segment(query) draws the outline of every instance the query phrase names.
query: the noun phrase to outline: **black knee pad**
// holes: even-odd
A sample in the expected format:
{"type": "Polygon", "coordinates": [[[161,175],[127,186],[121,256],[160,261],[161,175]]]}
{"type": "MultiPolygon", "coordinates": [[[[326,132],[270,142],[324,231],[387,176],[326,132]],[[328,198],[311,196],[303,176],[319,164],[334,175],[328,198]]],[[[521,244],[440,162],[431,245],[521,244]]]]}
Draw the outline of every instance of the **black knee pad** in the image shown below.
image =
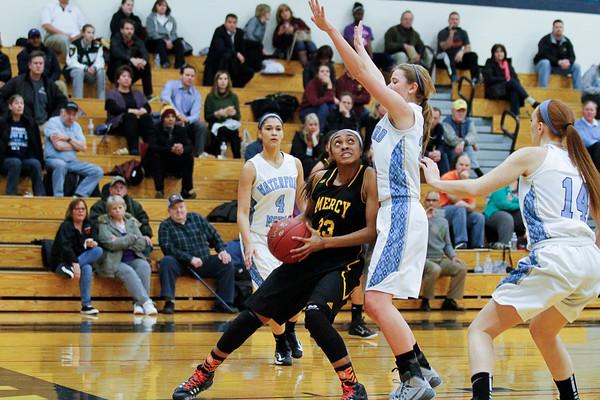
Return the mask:
{"type": "Polygon", "coordinates": [[[342,338],[339,334],[332,326],[330,322],[331,310],[328,306],[311,303],[306,307],[305,314],[305,327],[308,329],[315,341],[327,356],[329,361],[333,363],[347,356],[348,354],[342,338]]]}
{"type": "Polygon", "coordinates": [[[217,343],[217,348],[228,355],[238,348],[258,329],[263,325],[262,321],[253,313],[248,310],[244,310],[234,320],[230,322],[226,330],[217,343]]]}

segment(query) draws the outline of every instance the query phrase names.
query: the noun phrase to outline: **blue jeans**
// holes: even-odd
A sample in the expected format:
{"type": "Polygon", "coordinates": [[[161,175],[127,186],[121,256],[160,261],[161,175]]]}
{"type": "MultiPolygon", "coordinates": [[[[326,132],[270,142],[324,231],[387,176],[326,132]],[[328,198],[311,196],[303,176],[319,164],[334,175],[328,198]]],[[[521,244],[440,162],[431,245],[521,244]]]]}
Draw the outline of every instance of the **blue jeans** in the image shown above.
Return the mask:
{"type": "Polygon", "coordinates": [[[485,223],[485,219],[482,213],[476,212],[470,212],[465,209],[467,208],[451,205],[443,206],[445,213],[445,217],[448,221],[454,236],[454,244],[457,245],[463,243],[468,244],[469,248],[478,248],[483,247],[485,223]]]}
{"type": "Polygon", "coordinates": [[[57,158],[48,158],[46,161],[47,169],[52,171],[52,179],[53,195],[56,197],[64,197],[64,182],[67,172],[71,172],[84,177],[75,190],[75,195],[82,197],[89,197],[96,187],[104,174],[102,169],[94,164],[75,160],[67,161],[57,158]]]}
{"type": "MultiPolygon", "coordinates": [[[[216,292],[227,304],[232,305],[234,298],[235,272],[233,263],[223,264],[216,255],[212,255],[207,258],[202,260],[204,265],[195,270],[201,278],[215,278],[217,283],[217,288],[216,292]]],[[[188,269],[194,267],[183,265],[171,256],[166,256],[159,262],[159,273],[161,285],[161,296],[173,300],[175,297],[175,291],[176,279],[183,275],[192,276],[188,269]]]]}
{"type": "Polygon", "coordinates": [[[535,69],[538,75],[538,86],[544,88],[548,86],[550,74],[558,74],[564,76],[570,74],[572,75],[572,84],[574,89],[581,90],[581,69],[579,63],[573,63],[569,69],[565,70],[559,67],[553,67],[548,59],[542,59],[535,65],[535,69]]]}
{"type": "Polygon", "coordinates": [[[19,179],[22,171],[28,173],[31,179],[33,192],[35,196],[45,196],[45,191],[42,178],[42,169],[40,161],[34,158],[18,159],[20,158],[6,158],[2,165],[2,172],[7,175],[7,180],[6,195],[17,195],[19,179]]]}
{"type": "Polygon", "coordinates": [[[298,52],[299,51],[305,51],[310,54],[316,52],[317,48],[314,42],[310,41],[296,41],[293,49],[294,53],[298,52]]]}
{"type": "Polygon", "coordinates": [[[96,83],[97,87],[97,99],[105,99],[105,84],[106,78],[104,69],[97,70],[96,74],[92,75],[80,68],[72,68],[69,72],[72,80],[73,90],[73,97],[78,98],[83,98],[84,92],[84,81],[96,83]]]}
{"type": "Polygon", "coordinates": [[[98,246],[87,250],[80,254],[78,258],[78,264],[80,265],[81,273],[79,284],[80,284],[81,303],[83,307],[87,306],[91,306],[91,294],[92,272],[92,264],[102,256],[103,252],[101,247],[98,246]]]}
{"type": "Polygon", "coordinates": [[[324,103],[320,105],[315,107],[308,107],[301,110],[299,112],[302,122],[308,114],[313,113],[317,115],[321,129],[325,129],[327,118],[330,112],[335,111],[336,107],[334,103],[324,103]]]}

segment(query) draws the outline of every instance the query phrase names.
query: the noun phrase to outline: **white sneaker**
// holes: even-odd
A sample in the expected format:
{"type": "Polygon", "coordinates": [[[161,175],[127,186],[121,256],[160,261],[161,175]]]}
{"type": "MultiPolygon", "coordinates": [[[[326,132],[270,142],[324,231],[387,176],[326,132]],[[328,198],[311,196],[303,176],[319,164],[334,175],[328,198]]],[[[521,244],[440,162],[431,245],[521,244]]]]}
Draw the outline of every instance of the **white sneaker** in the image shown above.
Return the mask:
{"type": "Polygon", "coordinates": [[[442,378],[440,376],[436,370],[432,367],[428,369],[421,367],[421,372],[425,380],[429,383],[432,388],[434,388],[442,384],[443,382],[442,378]]]}
{"type": "Polygon", "coordinates": [[[147,300],[142,306],[144,315],[153,315],[158,314],[158,312],[151,300],[147,300]]]}
{"type": "Polygon", "coordinates": [[[427,381],[415,376],[403,380],[394,392],[390,393],[389,398],[391,400],[429,400],[435,398],[435,392],[427,381]]]}
{"type": "Polygon", "coordinates": [[[137,315],[138,314],[144,314],[144,311],[143,306],[139,305],[136,303],[133,308],[133,313],[137,315]]]}

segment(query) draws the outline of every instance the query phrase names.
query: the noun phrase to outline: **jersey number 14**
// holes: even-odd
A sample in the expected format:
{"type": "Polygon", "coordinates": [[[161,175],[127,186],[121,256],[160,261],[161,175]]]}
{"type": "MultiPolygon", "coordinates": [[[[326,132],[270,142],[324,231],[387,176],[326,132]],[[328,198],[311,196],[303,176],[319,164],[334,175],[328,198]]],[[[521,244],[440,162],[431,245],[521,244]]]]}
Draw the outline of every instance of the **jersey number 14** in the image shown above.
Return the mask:
{"type": "MultiPolygon", "coordinates": [[[[568,177],[562,181],[562,186],[565,191],[564,206],[560,216],[567,218],[572,219],[574,214],[572,210],[573,196],[573,182],[572,178],[568,177]]],[[[577,210],[581,213],[580,220],[587,221],[589,202],[589,198],[586,184],[583,182],[575,200],[577,210]]]]}

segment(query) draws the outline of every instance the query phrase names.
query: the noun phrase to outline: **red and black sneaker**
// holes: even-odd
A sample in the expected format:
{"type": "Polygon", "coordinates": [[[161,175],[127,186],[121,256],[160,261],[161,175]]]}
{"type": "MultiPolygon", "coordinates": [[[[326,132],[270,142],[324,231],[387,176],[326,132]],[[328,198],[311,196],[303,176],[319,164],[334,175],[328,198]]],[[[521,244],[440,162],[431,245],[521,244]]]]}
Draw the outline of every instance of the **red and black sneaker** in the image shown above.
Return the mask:
{"type": "Polygon", "coordinates": [[[172,396],[173,400],[191,400],[196,398],[196,395],[203,391],[208,389],[213,384],[214,372],[206,372],[198,367],[191,377],[176,388],[172,396]]]}
{"type": "Polygon", "coordinates": [[[347,385],[344,383],[341,384],[343,393],[340,400],[368,400],[367,393],[365,387],[361,384],[357,382],[353,385],[347,385]]]}

